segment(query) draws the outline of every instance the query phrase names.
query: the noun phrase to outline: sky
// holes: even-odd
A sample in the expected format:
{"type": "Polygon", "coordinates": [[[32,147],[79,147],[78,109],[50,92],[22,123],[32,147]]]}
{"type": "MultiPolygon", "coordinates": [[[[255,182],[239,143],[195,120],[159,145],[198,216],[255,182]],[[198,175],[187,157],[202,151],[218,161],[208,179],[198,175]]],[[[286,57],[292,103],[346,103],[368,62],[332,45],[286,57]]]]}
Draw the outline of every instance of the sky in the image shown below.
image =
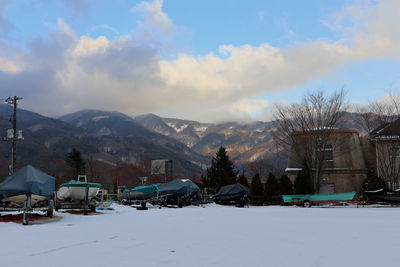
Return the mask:
{"type": "Polygon", "coordinates": [[[321,89],[328,95],[344,87],[349,102],[359,104],[382,99],[389,93],[398,94],[400,85],[400,0],[337,0],[333,1],[319,0],[298,1],[294,0],[217,0],[155,0],[145,1],[113,0],[30,0],[0,0],[0,98],[16,95],[22,97],[21,107],[49,116],[54,117],[84,109],[116,110],[132,116],[148,113],[154,113],[161,116],[197,120],[205,122],[231,121],[268,120],[276,103],[298,103],[305,93],[321,89]]]}

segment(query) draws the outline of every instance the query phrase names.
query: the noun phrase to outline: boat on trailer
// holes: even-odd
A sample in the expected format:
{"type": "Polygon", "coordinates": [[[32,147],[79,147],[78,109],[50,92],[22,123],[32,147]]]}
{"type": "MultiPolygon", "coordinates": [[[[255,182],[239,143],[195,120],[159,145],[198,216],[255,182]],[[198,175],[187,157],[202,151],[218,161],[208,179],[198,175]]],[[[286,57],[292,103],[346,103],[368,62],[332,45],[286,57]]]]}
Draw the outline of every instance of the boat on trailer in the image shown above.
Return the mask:
{"type": "Polygon", "coordinates": [[[86,199],[86,196],[89,200],[95,197],[101,188],[101,184],[97,183],[93,183],[87,182],[87,179],[86,175],[79,175],[77,180],[70,180],[69,182],[62,184],[58,187],[57,194],[57,199],[64,201],[81,201],[86,199]]]}
{"type": "Polygon", "coordinates": [[[127,189],[118,195],[118,199],[123,203],[127,203],[152,199],[156,197],[157,197],[159,184],[153,184],[151,185],[146,185],[138,186],[132,189],[127,189]]]}
{"type": "Polygon", "coordinates": [[[28,213],[34,210],[37,211],[46,211],[50,218],[53,214],[53,206],[54,202],[52,198],[55,186],[55,178],[41,171],[30,165],[27,165],[5,179],[0,185],[0,211],[23,211],[23,218],[22,223],[25,224],[29,223],[28,213]]]}
{"type": "Polygon", "coordinates": [[[369,191],[364,191],[364,194],[367,198],[368,202],[377,203],[391,204],[400,205],[400,189],[394,190],[389,190],[379,189],[381,190],[369,191]]]}
{"type": "Polygon", "coordinates": [[[282,195],[283,200],[285,204],[300,205],[304,206],[305,207],[310,207],[313,205],[332,203],[348,202],[353,200],[356,194],[356,192],[347,192],[343,193],[339,193],[321,194],[309,194],[287,195],[282,195]]]}

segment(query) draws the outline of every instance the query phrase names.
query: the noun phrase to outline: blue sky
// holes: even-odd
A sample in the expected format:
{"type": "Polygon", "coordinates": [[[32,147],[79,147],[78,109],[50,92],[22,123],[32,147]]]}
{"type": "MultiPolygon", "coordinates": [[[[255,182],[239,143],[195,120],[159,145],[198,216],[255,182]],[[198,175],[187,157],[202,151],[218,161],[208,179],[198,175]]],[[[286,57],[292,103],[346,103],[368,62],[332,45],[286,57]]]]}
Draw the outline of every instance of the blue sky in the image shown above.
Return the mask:
{"type": "Polygon", "coordinates": [[[48,0],[22,1],[0,0],[0,81],[4,86],[4,96],[18,94],[24,97],[24,107],[50,116],[55,116],[88,108],[118,110],[133,115],[151,112],[166,116],[207,121],[269,119],[274,102],[287,103],[299,101],[304,93],[320,88],[329,93],[344,86],[349,102],[363,104],[369,101],[382,99],[388,91],[397,94],[400,84],[400,55],[399,2],[395,0],[380,1],[340,0],[279,1],[199,0],[186,1],[168,0],[135,1],[121,0],[92,0],[58,1],[48,0]],[[36,105],[45,96],[54,99],[52,104],[36,105]]]}

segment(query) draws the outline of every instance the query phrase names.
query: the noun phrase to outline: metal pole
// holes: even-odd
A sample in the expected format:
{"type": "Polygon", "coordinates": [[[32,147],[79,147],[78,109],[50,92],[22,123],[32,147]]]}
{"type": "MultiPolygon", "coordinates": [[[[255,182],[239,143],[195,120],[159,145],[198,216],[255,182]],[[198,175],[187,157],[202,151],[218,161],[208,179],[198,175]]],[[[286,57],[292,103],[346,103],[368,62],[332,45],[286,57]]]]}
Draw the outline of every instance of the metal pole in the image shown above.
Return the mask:
{"type": "MultiPolygon", "coordinates": [[[[13,170],[14,162],[15,161],[11,160],[11,166],[9,166],[9,175],[13,174],[13,170]]],[[[12,145],[11,154],[11,159],[13,159],[14,154],[14,150],[12,145]]]]}
{"type": "Polygon", "coordinates": [[[16,125],[17,119],[16,120],[17,112],[17,103],[18,99],[17,96],[14,96],[13,102],[14,106],[13,117],[13,129],[14,131],[12,143],[12,173],[16,172],[15,171],[16,165],[16,152],[17,134],[17,123],[16,125]]]}
{"type": "Polygon", "coordinates": [[[24,99],[22,98],[16,96],[7,98],[5,102],[8,104],[13,105],[13,120],[12,118],[13,134],[11,138],[9,138],[12,142],[12,150],[11,167],[9,171],[10,175],[14,173],[16,168],[16,145],[18,140],[17,123],[17,112],[18,100],[24,99]]]}

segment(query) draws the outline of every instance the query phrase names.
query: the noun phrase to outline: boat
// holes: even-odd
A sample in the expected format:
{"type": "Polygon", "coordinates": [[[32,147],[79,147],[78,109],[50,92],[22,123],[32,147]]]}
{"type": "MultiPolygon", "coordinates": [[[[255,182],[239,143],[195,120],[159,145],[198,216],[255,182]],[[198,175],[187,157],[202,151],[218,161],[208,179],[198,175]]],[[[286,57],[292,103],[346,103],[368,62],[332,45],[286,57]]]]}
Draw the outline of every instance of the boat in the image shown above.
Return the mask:
{"type": "Polygon", "coordinates": [[[62,184],[58,187],[57,194],[57,199],[65,201],[80,201],[86,199],[86,193],[87,191],[88,200],[94,198],[97,194],[102,184],[96,183],[91,183],[87,182],[86,175],[79,175],[77,180],[70,180],[69,182],[62,184]]]}
{"type": "Polygon", "coordinates": [[[29,195],[30,197],[30,203],[33,207],[38,203],[43,201],[47,201],[53,194],[55,186],[55,178],[41,171],[30,165],[27,165],[5,179],[0,185],[0,201],[4,203],[13,203],[21,207],[29,195]]]}
{"type": "Polygon", "coordinates": [[[200,188],[194,183],[188,179],[176,179],[172,181],[165,184],[160,184],[158,190],[159,197],[165,199],[166,203],[168,204],[189,205],[192,201],[196,201],[200,199],[200,188]]]}
{"type": "Polygon", "coordinates": [[[400,190],[389,190],[379,189],[381,190],[369,191],[365,191],[364,194],[367,198],[369,202],[378,203],[398,204],[400,204],[400,190]]]}
{"type": "Polygon", "coordinates": [[[311,207],[311,205],[321,204],[328,203],[332,203],[345,202],[353,200],[356,193],[357,192],[347,192],[343,193],[339,193],[321,194],[308,194],[286,195],[282,195],[283,200],[285,204],[299,205],[303,205],[305,207],[311,207]]]}
{"type": "Polygon", "coordinates": [[[241,184],[237,183],[237,184],[226,185],[226,186],[221,187],[219,191],[214,195],[214,199],[217,204],[237,204],[245,202],[247,202],[248,198],[250,194],[250,190],[248,187],[244,186],[241,184]]]}
{"type": "Polygon", "coordinates": [[[159,184],[153,184],[152,185],[144,186],[138,186],[134,188],[129,190],[127,189],[122,192],[118,197],[120,198],[118,199],[133,200],[145,200],[150,199],[155,197],[158,191],[159,184]]]}

